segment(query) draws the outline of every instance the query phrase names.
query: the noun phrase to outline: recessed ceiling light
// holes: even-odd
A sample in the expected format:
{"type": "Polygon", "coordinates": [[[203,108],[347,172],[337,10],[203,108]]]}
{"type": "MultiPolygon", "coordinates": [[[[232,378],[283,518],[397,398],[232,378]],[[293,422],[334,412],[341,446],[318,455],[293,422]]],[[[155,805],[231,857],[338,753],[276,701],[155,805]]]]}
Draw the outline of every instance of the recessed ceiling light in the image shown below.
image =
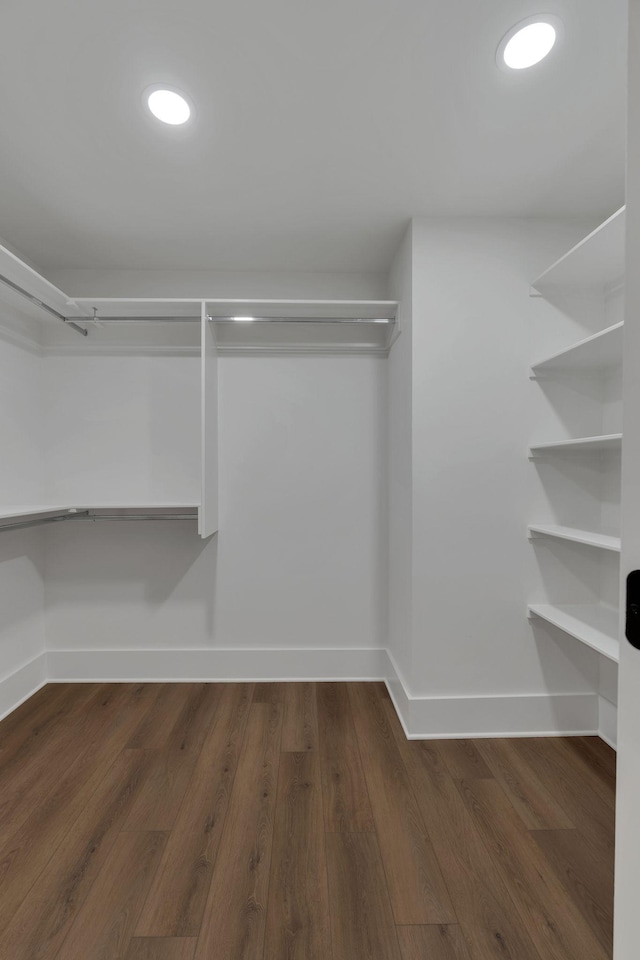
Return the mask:
{"type": "Polygon", "coordinates": [[[531,67],[543,60],[551,51],[556,43],[559,35],[561,24],[557,17],[549,15],[538,15],[519,22],[504,36],[498,48],[497,55],[498,65],[504,69],[521,70],[531,67]]]}
{"type": "Polygon", "coordinates": [[[145,98],[148,108],[155,118],[168,125],[182,125],[191,117],[192,109],[186,97],[177,90],[158,85],[146,89],[145,98]]]}

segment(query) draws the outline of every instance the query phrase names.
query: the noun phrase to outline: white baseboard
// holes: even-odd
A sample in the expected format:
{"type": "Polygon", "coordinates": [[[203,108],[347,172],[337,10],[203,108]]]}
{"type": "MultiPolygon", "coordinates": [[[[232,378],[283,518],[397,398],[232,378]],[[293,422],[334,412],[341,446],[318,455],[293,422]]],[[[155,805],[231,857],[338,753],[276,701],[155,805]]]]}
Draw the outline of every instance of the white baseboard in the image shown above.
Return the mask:
{"type": "Polygon", "coordinates": [[[383,680],[387,671],[386,650],[361,648],[339,649],[249,649],[85,650],[48,650],[48,679],[52,681],[196,681],[343,680],[383,680]]]}
{"type": "Polygon", "coordinates": [[[617,749],[617,706],[602,696],[599,696],[599,735],[605,742],[615,750],[617,749]]]}
{"type": "Polygon", "coordinates": [[[386,681],[389,692],[408,739],[434,739],[580,735],[599,733],[598,697],[595,693],[488,696],[476,697],[416,697],[408,693],[408,687],[389,653],[386,681]]]}
{"type": "Polygon", "coordinates": [[[416,697],[411,694],[391,655],[383,649],[314,649],[64,650],[50,650],[0,681],[0,717],[8,714],[46,682],[226,681],[311,680],[384,680],[408,739],[431,739],[599,734],[607,742],[615,745],[615,707],[595,693],[466,697],[416,697]]]}
{"type": "Polygon", "coordinates": [[[0,680],[0,720],[9,714],[47,683],[46,653],[43,653],[0,680]]]}

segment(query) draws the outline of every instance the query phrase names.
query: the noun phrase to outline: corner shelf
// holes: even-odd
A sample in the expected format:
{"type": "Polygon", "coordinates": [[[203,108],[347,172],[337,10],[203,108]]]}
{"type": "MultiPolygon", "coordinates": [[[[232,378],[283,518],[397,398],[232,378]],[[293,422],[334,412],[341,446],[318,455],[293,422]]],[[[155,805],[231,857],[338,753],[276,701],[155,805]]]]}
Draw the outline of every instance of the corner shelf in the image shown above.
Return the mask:
{"type": "Polygon", "coordinates": [[[621,452],[622,442],[622,433],[566,440],[548,443],[531,445],[529,454],[534,458],[538,455],[557,452],[577,453],[621,452]]]}
{"type": "Polygon", "coordinates": [[[618,622],[619,615],[616,609],[603,604],[581,605],[530,604],[528,608],[529,616],[541,618],[609,659],[617,663],[619,659],[618,622]]]}
{"type": "Polygon", "coordinates": [[[623,336],[624,323],[621,321],[591,336],[552,356],[532,365],[531,372],[533,379],[558,373],[572,373],[599,374],[622,364],[623,336]]]}
{"type": "Polygon", "coordinates": [[[560,539],[609,551],[619,553],[621,549],[621,538],[578,529],[560,525],[528,525],[530,535],[560,539]]]}
{"type": "Polygon", "coordinates": [[[551,296],[556,293],[582,292],[597,289],[605,290],[623,281],[625,266],[625,208],[624,206],[561,257],[538,277],[532,284],[534,295],[551,296]]]}

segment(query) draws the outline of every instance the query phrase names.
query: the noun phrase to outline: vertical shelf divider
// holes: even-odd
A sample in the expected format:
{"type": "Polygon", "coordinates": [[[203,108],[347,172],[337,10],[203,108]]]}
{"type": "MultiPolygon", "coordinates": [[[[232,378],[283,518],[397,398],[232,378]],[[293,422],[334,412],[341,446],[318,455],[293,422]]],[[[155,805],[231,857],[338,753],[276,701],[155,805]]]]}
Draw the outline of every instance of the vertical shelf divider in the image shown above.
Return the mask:
{"type": "Polygon", "coordinates": [[[202,300],[201,305],[201,500],[199,515],[198,532],[202,538],[208,538],[218,531],[218,357],[216,343],[215,323],[209,319],[206,302],[202,300]]]}

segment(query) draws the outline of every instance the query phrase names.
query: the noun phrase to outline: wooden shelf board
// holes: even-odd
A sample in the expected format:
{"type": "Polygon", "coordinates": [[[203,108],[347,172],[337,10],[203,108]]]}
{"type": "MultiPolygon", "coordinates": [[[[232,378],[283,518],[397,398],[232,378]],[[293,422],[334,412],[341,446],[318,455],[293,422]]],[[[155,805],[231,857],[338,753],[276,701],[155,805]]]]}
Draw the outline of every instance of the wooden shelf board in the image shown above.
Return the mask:
{"type": "Polygon", "coordinates": [[[621,281],[624,275],[625,263],[625,208],[622,207],[554,263],[531,284],[535,291],[543,295],[565,291],[587,290],[599,287],[605,289],[621,281]]]}
{"type": "Polygon", "coordinates": [[[619,615],[616,609],[603,604],[577,605],[532,604],[528,607],[530,616],[538,617],[546,621],[613,661],[619,662],[619,643],[618,639],[619,615]]]}
{"type": "Polygon", "coordinates": [[[610,434],[606,435],[558,441],[542,444],[535,444],[530,447],[530,454],[533,455],[557,452],[596,452],[617,451],[621,450],[622,434],[610,434]]]}
{"type": "Polygon", "coordinates": [[[531,524],[528,529],[531,534],[555,538],[569,541],[619,553],[621,549],[621,538],[560,525],[549,525],[531,524]]]}
{"type": "Polygon", "coordinates": [[[583,340],[560,352],[533,365],[531,369],[534,377],[561,372],[575,372],[594,373],[606,371],[622,363],[623,335],[624,322],[619,322],[583,340]]]}

